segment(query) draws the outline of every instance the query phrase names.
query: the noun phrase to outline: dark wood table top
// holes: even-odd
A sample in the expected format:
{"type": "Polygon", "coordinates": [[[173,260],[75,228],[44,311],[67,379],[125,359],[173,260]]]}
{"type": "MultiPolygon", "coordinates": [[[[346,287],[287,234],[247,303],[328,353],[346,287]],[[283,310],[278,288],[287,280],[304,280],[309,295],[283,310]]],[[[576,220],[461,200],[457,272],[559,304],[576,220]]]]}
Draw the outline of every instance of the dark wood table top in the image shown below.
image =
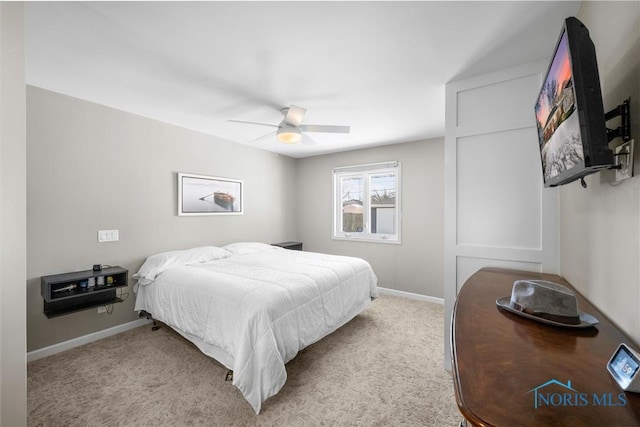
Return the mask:
{"type": "Polygon", "coordinates": [[[640,394],[623,392],[607,371],[606,364],[620,343],[625,342],[637,351],[638,347],[600,312],[577,292],[579,309],[595,316],[600,322],[597,326],[583,329],[571,329],[545,325],[497,308],[495,299],[511,295],[513,281],[521,279],[544,279],[572,287],[558,275],[492,268],[485,268],[474,274],[463,286],[455,304],[452,325],[452,369],[456,397],[459,409],[469,424],[483,426],[640,426],[640,394]]]}

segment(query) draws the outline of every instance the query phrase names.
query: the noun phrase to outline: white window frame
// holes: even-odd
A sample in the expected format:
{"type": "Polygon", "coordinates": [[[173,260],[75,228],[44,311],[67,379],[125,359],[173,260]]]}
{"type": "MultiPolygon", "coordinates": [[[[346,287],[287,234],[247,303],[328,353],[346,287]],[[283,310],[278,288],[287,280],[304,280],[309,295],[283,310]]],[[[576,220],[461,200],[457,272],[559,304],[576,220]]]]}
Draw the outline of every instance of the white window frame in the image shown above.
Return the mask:
{"type": "Polygon", "coordinates": [[[401,192],[401,166],[398,161],[333,168],[333,193],[334,205],[333,210],[332,239],[366,242],[401,244],[401,221],[402,215],[401,192]],[[396,198],[394,219],[395,223],[395,234],[371,233],[371,199],[370,184],[371,176],[385,173],[394,173],[396,177],[396,198]],[[364,227],[362,232],[344,232],[342,225],[342,196],[341,179],[347,177],[359,177],[365,178],[365,195],[363,203],[364,227]]]}

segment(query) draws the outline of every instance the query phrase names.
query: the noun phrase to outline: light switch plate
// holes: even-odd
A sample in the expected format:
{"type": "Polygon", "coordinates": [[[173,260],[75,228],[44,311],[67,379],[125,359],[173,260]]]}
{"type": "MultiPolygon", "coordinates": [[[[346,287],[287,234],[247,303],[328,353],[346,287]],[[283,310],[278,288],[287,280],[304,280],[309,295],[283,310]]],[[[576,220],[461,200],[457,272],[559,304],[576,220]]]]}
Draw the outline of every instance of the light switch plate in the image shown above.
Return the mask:
{"type": "Polygon", "coordinates": [[[99,243],[108,242],[118,241],[119,239],[119,230],[115,229],[116,230],[99,230],[98,233],[98,241],[99,243]]]}

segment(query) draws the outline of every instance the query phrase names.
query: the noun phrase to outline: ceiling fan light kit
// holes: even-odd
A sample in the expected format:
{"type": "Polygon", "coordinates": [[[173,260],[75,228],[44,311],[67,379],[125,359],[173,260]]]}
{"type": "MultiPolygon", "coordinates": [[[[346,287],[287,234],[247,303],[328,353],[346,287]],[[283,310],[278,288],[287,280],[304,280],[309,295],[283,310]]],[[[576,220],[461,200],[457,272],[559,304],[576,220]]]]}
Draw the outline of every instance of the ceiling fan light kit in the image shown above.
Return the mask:
{"type": "MultiPolygon", "coordinates": [[[[291,144],[302,141],[303,137],[302,132],[346,133],[350,133],[350,126],[321,125],[305,124],[301,124],[304,114],[308,111],[304,108],[293,105],[280,109],[284,117],[279,125],[246,121],[240,120],[227,120],[230,122],[260,125],[264,126],[277,127],[276,136],[277,140],[284,143],[291,144]]],[[[307,137],[307,143],[311,140],[307,137]]]]}
{"type": "Polygon", "coordinates": [[[296,143],[301,141],[302,136],[298,128],[286,124],[279,127],[277,131],[277,138],[280,142],[290,144],[296,143]]]}

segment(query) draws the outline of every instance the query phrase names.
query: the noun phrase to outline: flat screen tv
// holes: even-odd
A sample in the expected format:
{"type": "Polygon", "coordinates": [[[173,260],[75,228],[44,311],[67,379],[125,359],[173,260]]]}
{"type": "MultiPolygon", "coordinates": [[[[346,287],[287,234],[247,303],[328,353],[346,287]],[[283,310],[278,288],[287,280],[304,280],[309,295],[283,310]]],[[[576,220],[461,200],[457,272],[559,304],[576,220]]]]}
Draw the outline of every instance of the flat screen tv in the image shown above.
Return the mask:
{"type": "Polygon", "coordinates": [[[577,18],[569,17],[565,21],[550,64],[535,105],[535,112],[545,188],[569,183],[590,174],[612,167],[614,163],[612,151],[609,147],[595,49],[588,30],[577,18]]]}

